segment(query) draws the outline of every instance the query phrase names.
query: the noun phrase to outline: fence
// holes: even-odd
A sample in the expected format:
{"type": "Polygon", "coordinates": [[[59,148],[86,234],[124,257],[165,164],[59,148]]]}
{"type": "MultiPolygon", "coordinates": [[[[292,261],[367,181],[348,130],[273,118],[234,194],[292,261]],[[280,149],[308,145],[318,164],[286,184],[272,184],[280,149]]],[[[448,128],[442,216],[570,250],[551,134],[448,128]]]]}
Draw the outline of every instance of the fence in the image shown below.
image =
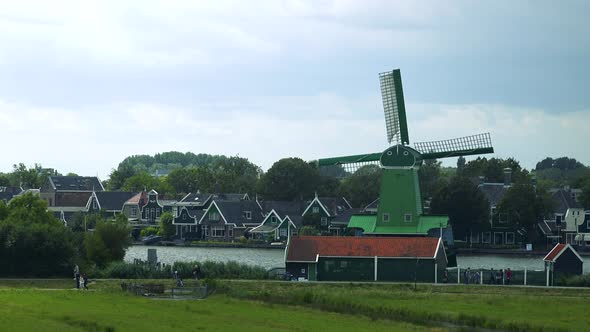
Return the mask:
{"type": "Polygon", "coordinates": [[[512,278],[509,281],[506,277],[506,271],[502,270],[482,269],[467,269],[459,267],[447,269],[447,283],[466,284],[477,284],[516,285],[525,285],[546,286],[548,283],[546,270],[530,270],[526,269],[522,270],[511,270],[512,274],[512,278]]]}

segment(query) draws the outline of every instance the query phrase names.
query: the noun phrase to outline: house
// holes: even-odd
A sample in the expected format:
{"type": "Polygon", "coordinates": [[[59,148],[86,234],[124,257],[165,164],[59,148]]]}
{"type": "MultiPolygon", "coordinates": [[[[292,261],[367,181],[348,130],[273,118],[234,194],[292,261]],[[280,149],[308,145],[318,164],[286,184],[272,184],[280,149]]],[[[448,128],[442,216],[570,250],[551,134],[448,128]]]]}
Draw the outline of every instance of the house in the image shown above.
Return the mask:
{"type": "Polygon", "coordinates": [[[582,275],[583,271],[583,259],[570,244],[563,244],[559,243],[542,259],[545,263],[546,271],[552,272],[551,276],[578,275],[582,275]]]}
{"type": "Polygon", "coordinates": [[[174,215],[173,223],[176,227],[176,235],[179,239],[188,240],[196,238],[200,238],[199,228],[198,224],[203,215],[205,210],[209,205],[213,198],[213,194],[197,192],[195,193],[190,193],[186,195],[179,201],[171,204],[173,217],[174,215]]]}
{"type": "Polygon", "coordinates": [[[158,197],[158,192],[152,189],[151,191],[147,193],[147,200],[145,204],[141,208],[141,219],[142,223],[146,223],[152,225],[154,225],[158,223],[160,216],[163,212],[163,208],[164,208],[163,204],[159,202],[158,197]]]}
{"type": "Polygon", "coordinates": [[[360,208],[353,211],[349,211],[353,208],[344,197],[318,197],[316,192],[314,199],[310,202],[302,213],[303,223],[307,225],[314,224],[323,235],[343,235],[352,214],[360,212],[360,208]]]}
{"type": "Polygon", "coordinates": [[[507,214],[498,212],[498,206],[512,185],[511,176],[513,171],[509,168],[504,168],[504,182],[500,183],[495,183],[485,182],[483,177],[479,177],[480,181],[477,187],[484,195],[489,202],[490,216],[489,225],[488,229],[476,231],[472,231],[468,239],[470,243],[475,244],[508,245],[514,245],[523,243],[526,235],[525,230],[510,222],[507,214]]]}
{"type": "Polygon", "coordinates": [[[572,244],[578,244],[578,241],[582,241],[581,237],[577,234],[584,234],[590,232],[587,226],[584,222],[585,216],[583,207],[578,201],[574,190],[567,186],[565,187],[550,190],[554,204],[553,215],[558,231],[558,236],[562,239],[561,242],[572,244]]]}
{"type": "Polygon", "coordinates": [[[286,270],[295,277],[308,280],[329,281],[408,281],[431,282],[436,283],[442,280],[443,273],[447,266],[447,258],[442,239],[427,237],[367,237],[298,236],[291,238],[287,246],[285,258],[286,270]]]}
{"type": "Polygon", "coordinates": [[[6,204],[15,196],[19,195],[24,190],[20,187],[12,186],[0,186],[0,201],[2,201],[6,204]]]}
{"type": "Polygon", "coordinates": [[[302,213],[305,206],[303,201],[278,201],[266,200],[261,202],[257,201],[263,212],[264,218],[260,224],[248,231],[254,238],[263,239],[268,239],[271,241],[286,241],[289,235],[296,235],[301,227],[303,218],[302,213]]]}
{"type": "Polygon", "coordinates": [[[575,239],[578,244],[578,245],[585,246],[583,247],[590,245],[590,211],[585,211],[584,216],[583,222],[579,225],[577,229],[578,233],[576,235],[575,239]]]}
{"type": "Polygon", "coordinates": [[[254,225],[259,225],[263,219],[263,215],[261,207],[256,201],[248,200],[225,200],[213,199],[201,217],[198,224],[199,226],[200,238],[206,240],[232,241],[246,235],[246,230],[254,225]]]}
{"type": "Polygon", "coordinates": [[[133,225],[142,224],[142,209],[148,200],[147,192],[143,191],[136,194],[127,200],[123,205],[122,211],[128,219],[129,222],[133,225]]]}
{"type": "Polygon", "coordinates": [[[104,187],[97,177],[69,176],[48,176],[47,179],[40,189],[40,197],[48,202],[48,207],[57,206],[75,206],[80,205],[82,201],[86,203],[93,192],[104,191],[104,187]]]}

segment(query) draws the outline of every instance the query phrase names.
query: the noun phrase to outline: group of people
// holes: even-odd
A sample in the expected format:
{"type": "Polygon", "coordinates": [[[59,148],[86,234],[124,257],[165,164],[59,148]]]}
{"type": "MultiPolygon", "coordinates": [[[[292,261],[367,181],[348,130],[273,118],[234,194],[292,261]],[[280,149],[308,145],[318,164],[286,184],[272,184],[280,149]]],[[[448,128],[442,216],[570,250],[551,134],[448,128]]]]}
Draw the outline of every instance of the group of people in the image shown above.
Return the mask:
{"type": "Polygon", "coordinates": [[[468,284],[472,283],[475,284],[482,283],[504,285],[510,285],[512,277],[512,272],[510,268],[505,269],[507,270],[500,269],[495,271],[492,267],[490,270],[487,279],[484,273],[484,271],[472,270],[468,267],[463,273],[463,283],[468,284]]]}
{"type": "MultiPolygon", "coordinates": [[[[177,285],[177,287],[184,287],[184,283],[181,276],[179,274],[177,270],[176,269],[173,273],[173,277],[176,281],[177,285]]],[[[196,264],[192,271],[192,275],[193,275],[195,281],[198,282],[198,280],[200,273],[200,267],[197,265],[196,264]]]]}
{"type": "Polygon", "coordinates": [[[88,282],[88,277],[86,273],[80,273],[79,265],[75,265],[73,273],[74,273],[74,277],[77,289],[81,289],[79,288],[82,287],[87,290],[89,281],[88,282]]]}

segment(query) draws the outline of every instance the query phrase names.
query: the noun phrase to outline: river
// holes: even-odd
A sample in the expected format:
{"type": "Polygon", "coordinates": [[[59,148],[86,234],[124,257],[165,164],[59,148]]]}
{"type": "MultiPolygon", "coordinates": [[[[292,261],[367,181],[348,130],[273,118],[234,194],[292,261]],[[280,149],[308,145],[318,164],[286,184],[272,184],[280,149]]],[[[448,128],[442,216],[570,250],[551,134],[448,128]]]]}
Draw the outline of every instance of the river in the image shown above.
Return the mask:
{"type": "MultiPolygon", "coordinates": [[[[147,248],[153,248],[157,249],[157,256],[159,261],[163,263],[170,264],[176,261],[203,261],[207,260],[216,261],[236,261],[242,263],[261,266],[267,269],[278,267],[284,267],[284,250],[278,249],[223,248],[199,247],[173,247],[151,246],[132,246],[126,251],[125,261],[131,262],[135,259],[147,260],[147,248]]],[[[488,254],[470,255],[459,255],[457,257],[457,262],[460,267],[475,269],[481,268],[485,268],[521,270],[525,268],[529,270],[544,270],[544,265],[542,260],[543,256],[535,255],[524,255],[520,256],[512,255],[492,255],[488,254]]],[[[584,273],[590,273],[590,264],[584,264],[584,273]]]]}

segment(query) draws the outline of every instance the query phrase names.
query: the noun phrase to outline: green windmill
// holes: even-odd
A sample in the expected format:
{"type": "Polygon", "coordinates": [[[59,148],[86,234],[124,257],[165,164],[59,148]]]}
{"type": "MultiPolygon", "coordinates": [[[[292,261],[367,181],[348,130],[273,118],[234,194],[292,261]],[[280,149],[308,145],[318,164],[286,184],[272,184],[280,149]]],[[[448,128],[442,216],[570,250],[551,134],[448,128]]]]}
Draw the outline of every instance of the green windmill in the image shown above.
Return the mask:
{"type": "Polygon", "coordinates": [[[379,74],[388,140],[390,147],[381,153],[373,153],[322,159],[318,161],[319,166],[329,166],[340,165],[347,170],[353,170],[368,164],[378,164],[382,170],[382,177],[377,214],[366,215],[352,215],[348,227],[354,227],[363,229],[366,235],[427,235],[429,230],[433,229],[446,228],[448,224],[448,216],[423,215],[422,202],[417,171],[425,159],[436,159],[490,153],[494,152],[489,133],[482,134],[446,140],[414,143],[414,147],[409,147],[409,140],[400,70],[396,70],[379,74]]]}

